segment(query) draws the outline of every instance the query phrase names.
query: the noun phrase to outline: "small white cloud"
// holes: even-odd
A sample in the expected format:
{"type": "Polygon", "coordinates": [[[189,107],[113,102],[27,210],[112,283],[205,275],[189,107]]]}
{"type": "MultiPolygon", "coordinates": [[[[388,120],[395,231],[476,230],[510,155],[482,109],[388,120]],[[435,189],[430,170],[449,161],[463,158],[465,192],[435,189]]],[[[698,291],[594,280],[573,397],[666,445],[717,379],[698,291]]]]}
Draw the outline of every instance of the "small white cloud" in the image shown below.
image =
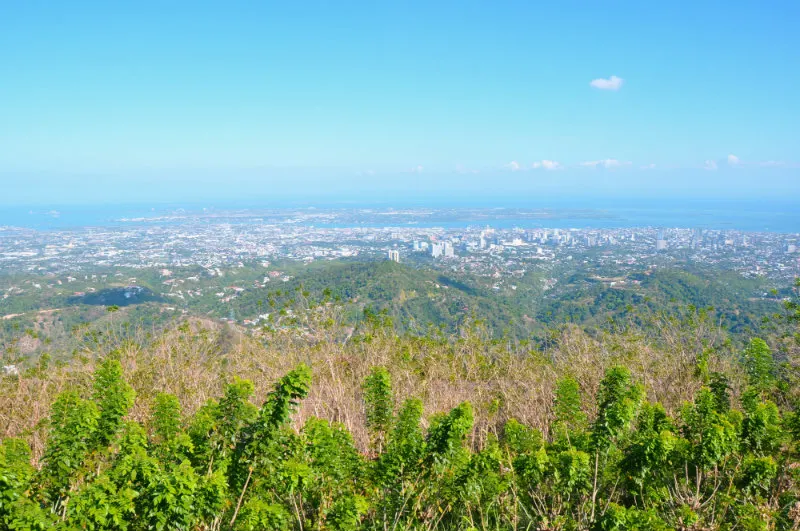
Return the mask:
{"type": "Polygon", "coordinates": [[[601,167],[608,169],[621,167],[622,166],[626,166],[632,163],[628,161],[620,161],[616,159],[603,159],[605,160],[600,160],[583,162],[579,165],[583,166],[596,168],[601,167]]]}
{"type": "Polygon", "coordinates": [[[765,167],[783,167],[787,165],[785,161],[780,161],[768,160],[770,161],[766,161],[759,163],[760,166],[765,167]]]}
{"type": "Polygon", "coordinates": [[[736,155],[730,154],[727,157],[727,161],[728,165],[733,166],[739,165],[740,161],[740,160],[736,155]]]}
{"type": "Polygon", "coordinates": [[[424,168],[423,167],[422,165],[418,165],[414,167],[412,167],[410,171],[413,173],[422,173],[424,168]]]}
{"type": "Polygon", "coordinates": [[[618,91],[622,87],[624,80],[614,75],[606,79],[602,78],[595,79],[590,82],[590,86],[602,90],[607,90],[618,91]]]}
{"type": "Polygon", "coordinates": [[[640,166],[640,169],[655,169],[657,164],[651,163],[649,164],[648,164],[640,166]]]}
{"type": "Polygon", "coordinates": [[[716,161],[712,160],[706,160],[703,166],[703,168],[710,171],[714,171],[718,169],[718,166],[716,161]]]}
{"type": "Polygon", "coordinates": [[[516,161],[512,161],[504,166],[506,167],[506,168],[511,170],[512,171],[517,171],[521,168],[520,164],[516,161]]]}
{"type": "Polygon", "coordinates": [[[535,162],[531,165],[533,169],[537,169],[554,170],[561,169],[562,167],[560,163],[556,161],[544,159],[545,160],[535,162]]]}

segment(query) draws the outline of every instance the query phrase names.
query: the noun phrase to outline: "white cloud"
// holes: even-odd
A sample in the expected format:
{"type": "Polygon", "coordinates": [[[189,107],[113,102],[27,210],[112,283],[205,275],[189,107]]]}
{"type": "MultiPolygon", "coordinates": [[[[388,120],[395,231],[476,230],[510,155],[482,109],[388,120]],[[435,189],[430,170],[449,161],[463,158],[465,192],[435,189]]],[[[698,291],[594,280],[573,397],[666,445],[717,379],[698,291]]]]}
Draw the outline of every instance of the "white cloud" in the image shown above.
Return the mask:
{"type": "Polygon", "coordinates": [[[512,161],[504,166],[506,167],[506,168],[511,170],[512,171],[517,171],[521,168],[520,164],[516,161],[512,161]]]}
{"type": "Polygon", "coordinates": [[[640,169],[655,169],[657,164],[651,163],[649,164],[648,164],[640,166],[640,169]]]}
{"type": "Polygon", "coordinates": [[[601,167],[608,169],[621,167],[622,166],[626,166],[632,163],[628,161],[620,161],[616,159],[603,159],[605,160],[600,160],[583,162],[579,165],[583,166],[596,168],[601,167]]]}
{"type": "Polygon", "coordinates": [[[418,165],[414,167],[412,167],[410,171],[413,173],[422,173],[424,168],[423,167],[422,165],[418,165]]]}
{"type": "Polygon", "coordinates": [[[714,171],[718,169],[718,166],[716,161],[712,160],[706,160],[704,164],[703,168],[710,171],[714,171]]]}
{"type": "Polygon", "coordinates": [[[622,87],[624,80],[612,74],[608,79],[602,78],[595,79],[590,82],[590,86],[602,90],[608,90],[617,91],[622,87]]]}
{"type": "Polygon", "coordinates": [[[545,159],[545,160],[534,162],[531,167],[535,169],[556,170],[562,167],[560,163],[556,161],[550,160],[545,159]]]}
{"type": "Polygon", "coordinates": [[[739,164],[740,160],[736,155],[730,154],[727,157],[727,163],[731,166],[735,166],[739,164]]]}

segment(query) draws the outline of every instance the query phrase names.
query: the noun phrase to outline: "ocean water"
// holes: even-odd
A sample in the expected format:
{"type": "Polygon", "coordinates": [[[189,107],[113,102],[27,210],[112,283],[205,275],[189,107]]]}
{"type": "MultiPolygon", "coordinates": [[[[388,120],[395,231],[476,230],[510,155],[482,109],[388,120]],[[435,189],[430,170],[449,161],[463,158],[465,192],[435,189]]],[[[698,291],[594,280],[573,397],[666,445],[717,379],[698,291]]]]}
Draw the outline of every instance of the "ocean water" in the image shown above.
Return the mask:
{"type": "MultiPolygon", "coordinates": [[[[156,223],[160,225],[182,223],[181,219],[133,222],[122,220],[134,218],[150,218],[207,212],[222,213],[226,211],[252,210],[255,216],[260,209],[306,209],[409,208],[448,209],[447,215],[419,221],[418,226],[462,227],[472,225],[489,225],[494,227],[605,228],[636,227],[668,227],[726,229],[760,232],[800,233],[800,199],[771,200],[691,199],[535,199],[515,198],[490,200],[413,200],[389,202],[349,201],[309,202],[297,201],[208,204],[148,204],[69,206],[60,205],[0,207],[0,225],[45,230],[59,230],[86,227],[117,227],[156,223]],[[462,212],[477,209],[514,209],[539,210],[541,215],[534,218],[514,216],[513,212],[498,212],[503,215],[494,220],[485,210],[473,218],[462,212]]],[[[347,223],[334,223],[327,226],[385,226],[372,220],[354,221],[347,223]]],[[[239,222],[255,222],[244,218],[239,222]]],[[[326,226],[322,223],[313,223],[317,226],[326,226]]]]}

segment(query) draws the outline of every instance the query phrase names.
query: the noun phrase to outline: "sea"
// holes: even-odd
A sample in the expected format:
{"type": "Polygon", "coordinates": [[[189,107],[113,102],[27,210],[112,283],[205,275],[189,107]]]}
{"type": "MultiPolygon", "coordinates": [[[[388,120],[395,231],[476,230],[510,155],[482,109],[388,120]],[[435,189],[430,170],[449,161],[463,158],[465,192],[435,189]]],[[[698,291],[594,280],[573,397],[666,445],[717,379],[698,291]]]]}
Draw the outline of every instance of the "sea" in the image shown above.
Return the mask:
{"type": "MultiPolygon", "coordinates": [[[[311,211],[373,209],[377,211],[408,209],[440,210],[448,214],[401,223],[409,225],[454,228],[478,225],[500,228],[624,228],[635,227],[694,228],[759,232],[800,233],[800,199],[681,199],[677,198],[617,199],[509,199],[495,199],[378,201],[356,200],[328,201],[267,201],[253,202],[140,204],[0,206],[0,227],[16,227],[40,230],[66,230],[90,227],[130,227],[136,225],[157,225],[179,224],[188,221],[225,219],[225,212],[236,212],[238,216],[227,222],[254,223],[261,221],[260,213],[267,211],[311,211]],[[523,212],[535,211],[538,215],[514,215],[523,212]],[[206,217],[210,213],[217,214],[217,218],[206,217]]],[[[349,216],[350,221],[326,223],[310,221],[315,226],[342,227],[398,226],[398,223],[382,223],[375,220],[375,216],[349,216]]]]}

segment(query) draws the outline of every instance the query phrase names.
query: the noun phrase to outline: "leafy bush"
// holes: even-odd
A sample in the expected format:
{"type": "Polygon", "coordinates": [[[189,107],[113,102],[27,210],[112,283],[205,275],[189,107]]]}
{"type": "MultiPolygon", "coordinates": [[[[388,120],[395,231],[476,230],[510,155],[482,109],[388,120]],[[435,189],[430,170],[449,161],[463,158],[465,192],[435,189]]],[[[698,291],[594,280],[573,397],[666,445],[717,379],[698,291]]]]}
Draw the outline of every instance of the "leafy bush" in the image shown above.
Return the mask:
{"type": "Polygon", "coordinates": [[[788,401],[778,402],[773,359],[754,341],[742,357],[751,377],[740,401],[733,398],[729,379],[715,372],[674,417],[659,403],[650,403],[628,369],[617,365],[607,370],[594,397],[582,397],[577,379],[563,377],[555,387],[552,423],[544,432],[511,419],[495,434],[477,432],[472,404],[464,402],[447,412],[424,418],[422,401],[409,397],[396,410],[389,372],[379,366],[370,371],[362,386],[365,421],[371,443],[367,452],[360,451],[346,425],[313,417],[295,425],[292,416],[311,389],[311,368],[301,364],[278,381],[259,408],[253,402],[254,384],[237,378],[225,386],[220,398],[208,401],[191,415],[184,415],[178,397],[161,392],[148,401],[149,420],[140,424],[128,418],[135,399],[118,362],[110,357],[98,366],[91,389],[63,391],[53,403],[47,425],[47,444],[37,464],[25,440],[6,437],[0,445],[0,528],[24,530],[57,529],[118,530],[397,530],[401,529],[562,530],[791,530],[800,527],[800,472],[797,418],[788,401]],[[582,403],[593,398],[594,408],[582,403]]]}

